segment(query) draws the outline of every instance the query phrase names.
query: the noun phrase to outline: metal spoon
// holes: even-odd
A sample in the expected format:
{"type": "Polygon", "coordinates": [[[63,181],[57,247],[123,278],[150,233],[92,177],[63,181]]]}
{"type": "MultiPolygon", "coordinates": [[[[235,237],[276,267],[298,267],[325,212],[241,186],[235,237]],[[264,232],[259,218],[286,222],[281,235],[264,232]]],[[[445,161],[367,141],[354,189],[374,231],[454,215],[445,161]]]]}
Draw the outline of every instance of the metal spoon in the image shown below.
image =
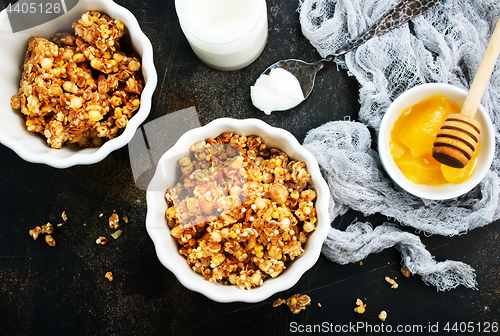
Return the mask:
{"type": "Polygon", "coordinates": [[[315,79],[317,72],[323,68],[326,64],[334,61],[335,57],[342,55],[356,48],[373,37],[381,35],[385,33],[430,9],[439,0],[403,0],[392,9],[385,13],[375,24],[352,40],[337,50],[334,54],[326,56],[325,58],[312,63],[308,63],[301,60],[295,59],[282,60],[275,63],[268,67],[262,74],[268,75],[273,68],[281,68],[286,70],[293,74],[299,81],[305,99],[309,96],[313,89],[315,79]]]}

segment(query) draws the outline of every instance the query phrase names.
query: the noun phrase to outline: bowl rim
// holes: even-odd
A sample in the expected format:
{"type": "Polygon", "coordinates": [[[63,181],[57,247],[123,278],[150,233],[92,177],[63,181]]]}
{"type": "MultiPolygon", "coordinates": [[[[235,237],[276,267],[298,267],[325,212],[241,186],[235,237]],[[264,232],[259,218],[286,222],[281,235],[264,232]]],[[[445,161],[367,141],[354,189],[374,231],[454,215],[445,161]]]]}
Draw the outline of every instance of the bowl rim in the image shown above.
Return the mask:
{"type": "Polygon", "coordinates": [[[489,170],[493,160],[495,151],[495,132],[493,124],[488,113],[482,104],[479,105],[476,115],[482,125],[482,129],[480,137],[480,143],[486,143],[487,149],[480,153],[482,164],[477,166],[473,175],[466,181],[460,184],[451,184],[443,186],[429,186],[416,184],[406,179],[394,162],[390,153],[389,144],[390,135],[394,122],[406,108],[411,106],[437,93],[441,93],[460,106],[467,95],[468,91],[450,84],[442,83],[424,83],[411,88],[403,93],[392,102],[383,117],[379,130],[377,146],[381,163],[391,179],[400,187],[413,195],[430,200],[444,200],[456,198],[468,192],[478,185],[485,176],[489,170]]]}
{"type": "MultiPolygon", "coordinates": [[[[172,272],[183,286],[191,290],[202,294],[214,301],[223,303],[234,302],[242,302],[255,303],[266,299],[274,294],[288,289],[295,285],[305,272],[311,268],[317,261],[320,255],[322,246],[328,234],[330,227],[330,220],[328,210],[330,195],[329,189],[321,173],[316,160],[313,155],[302,146],[291,133],[283,129],[271,126],[259,119],[243,119],[219,118],[202,127],[190,130],[180,137],[175,145],[160,157],[156,171],[148,187],[146,194],[146,199],[148,207],[146,217],[146,229],[155,246],[157,257],[164,266],[172,272]],[[311,176],[312,186],[317,192],[316,208],[318,216],[318,225],[315,231],[310,235],[303,255],[296,259],[284,272],[274,279],[266,279],[262,286],[248,290],[242,290],[235,286],[227,286],[204,280],[201,276],[190,269],[184,257],[179,255],[177,244],[170,235],[170,231],[165,220],[165,212],[157,209],[155,200],[162,200],[165,204],[162,209],[166,209],[164,194],[167,187],[161,172],[161,163],[167,160],[175,160],[176,165],[180,154],[186,153],[194,138],[199,139],[201,134],[215,137],[225,130],[238,130],[246,135],[259,133],[268,135],[277,141],[284,141],[296,150],[295,154],[300,153],[301,159],[306,158],[307,169],[311,176]],[[171,248],[168,252],[166,247],[169,243],[164,243],[164,239],[169,239],[174,245],[175,251],[171,248]],[[158,183],[164,186],[164,190],[157,190],[158,183]]],[[[264,139],[264,143],[269,143],[264,139]]]]}
{"type": "MultiPolygon", "coordinates": [[[[33,151],[21,145],[18,140],[4,135],[0,133],[0,143],[11,149],[23,159],[28,162],[45,164],[53,167],[62,169],[77,165],[85,165],[97,163],[102,160],[113,151],[118,149],[128,144],[141,124],[148,116],[150,112],[152,103],[152,97],[157,85],[157,74],[153,59],[153,48],[151,42],[142,30],[135,16],[126,8],[117,4],[111,0],[80,0],[77,5],[65,14],[66,15],[71,12],[91,10],[90,6],[99,6],[104,9],[94,9],[101,11],[107,11],[108,15],[114,16],[113,14],[120,16],[120,20],[124,22],[130,34],[133,38],[136,50],[142,52],[141,59],[142,70],[145,83],[140,99],[142,104],[139,109],[129,121],[123,132],[118,137],[106,141],[103,145],[92,151],[79,150],[66,157],[62,157],[55,155],[59,149],[53,149],[48,147],[48,151],[42,153],[33,151]]],[[[30,29],[37,29],[37,27],[43,27],[51,21],[30,29]]],[[[6,15],[6,8],[0,12],[0,15],[6,15]]],[[[60,17],[53,19],[57,21],[60,17]]]]}

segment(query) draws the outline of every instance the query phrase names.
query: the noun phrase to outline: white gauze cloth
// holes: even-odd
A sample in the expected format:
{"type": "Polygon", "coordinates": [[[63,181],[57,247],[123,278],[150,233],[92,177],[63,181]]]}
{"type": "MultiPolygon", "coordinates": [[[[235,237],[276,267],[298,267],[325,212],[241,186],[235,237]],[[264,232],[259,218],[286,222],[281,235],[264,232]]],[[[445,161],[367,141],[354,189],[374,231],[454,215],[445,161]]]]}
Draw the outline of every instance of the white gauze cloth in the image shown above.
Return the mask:
{"type": "MultiPolygon", "coordinates": [[[[441,0],[426,13],[382,36],[376,37],[336,60],[338,65],[347,69],[349,74],[355,76],[360,85],[360,103],[359,122],[349,121],[330,122],[310,131],[304,141],[304,146],[316,157],[331,190],[330,214],[332,220],[351,208],[366,215],[380,213],[424,233],[454,236],[488,224],[500,218],[499,196],[500,148],[498,132],[496,136],[496,154],[490,171],[479,185],[467,194],[452,200],[434,201],[418,198],[398,188],[384,173],[376,151],[371,149],[372,141],[368,126],[378,132],[382,117],[390,103],[403,92],[416,85],[431,82],[447,83],[466,89],[470,87],[500,13],[500,2],[496,0],[441,0]]],[[[476,288],[474,269],[464,263],[452,261],[436,262],[425,249],[417,235],[404,232],[392,225],[384,224],[373,230],[367,223],[352,223],[344,232],[332,227],[323,248],[323,254],[329,259],[341,264],[362,260],[369,254],[394,246],[402,252],[402,263],[414,273],[419,274],[426,283],[434,285],[439,290],[446,290],[462,285],[471,288],[476,288]]],[[[302,31],[323,58],[329,55],[377,21],[387,10],[394,7],[400,0],[300,0],[299,14],[302,31]]],[[[497,63],[482,101],[498,131],[500,124],[500,66],[497,63]]]]}

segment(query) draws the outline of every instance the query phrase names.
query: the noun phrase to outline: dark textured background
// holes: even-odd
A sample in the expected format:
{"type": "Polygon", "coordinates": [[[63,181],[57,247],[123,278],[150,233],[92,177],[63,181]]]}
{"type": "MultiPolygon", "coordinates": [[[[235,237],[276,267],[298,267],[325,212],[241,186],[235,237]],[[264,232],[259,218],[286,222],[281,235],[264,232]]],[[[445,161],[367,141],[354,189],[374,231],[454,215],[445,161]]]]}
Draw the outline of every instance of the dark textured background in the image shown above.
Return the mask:
{"type": "MultiPolygon", "coordinates": [[[[290,323],[347,325],[363,322],[373,325],[381,325],[377,317],[381,309],[388,312],[387,325],[424,326],[424,333],[429,332],[429,326],[438,323],[441,329],[448,322],[473,322],[476,332],[485,323],[500,322],[500,251],[499,222],[454,238],[419,236],[438,261],[449,259],[466,262],[477,270],[478,291],[460,287],[448,292],[439,292],[423,283],[418,275],[403,279],[400,273],[400,254],[393,248],[370,256],[362,263],[342,266],[332,263],[322,256],[293,288],[255,304],[237,303],[219,304],[183,287],[172,274],[160,264],[145,228],[146,205],[145,192],[137,188],[131,171],[127,146],[114,152],[98,164],[61,169],[25,162],[9,149],[0,144],[0,191],[0,335],[201,335],[205,334],[268,335],[293,334],[290,323]],[[33,241],[27,232],[38,225],[61,222],[60,215],[65,210],[69,220],[53,234],[58,246],[51,248],[42,240],[33,241]],[[312,305],[298,315],[293,315],[286,306],[272,308],[272,301],[298,293],[307,294],[312,298],[312,305]],[[112,233],[106,221],[113,211],[130,219],[129,224],[121,223],[122,237],[104,246],[95,244],[96,237],[112,233]],[[368,306],[364,316],[353,313],[356,298],[361,298],[368,306]],[[399,288],[393,291],[384,280],[385,276],[397,277],[399,288]],[[108,271],[113,271],[114,280],[111,284],[103,275],[108,271]]],[[[297,11],[298,1],[268,0],[269,39],[263,54],[250,66],[236,72],[220,72],[203,65],[193,54],[179,27],[173,1],[123,1],[116,1],[134,13],[142,28],[153,44],[158,83],[148,121],[193,105],[198,109],[201,125],[220,117],[259,118],[274,126],[285,128],[302,141],[309,130],[331,120],[356,119],[358,107],[358,83],[343,70],[331,65],[320,72],[313,95],[296,109],[267,116],[253,107],[249,95],[249,88],[264,68],[280,59],[297,58],[312,61],[320,57],[301,33],[297,11]]],[[[335,227],[345,228],[354,220],[366,220],[361,214],[351,211],[334,222],[335,227]]],[[[389,220],[381,216],[367,218],[375,225],[389,220]]]]}

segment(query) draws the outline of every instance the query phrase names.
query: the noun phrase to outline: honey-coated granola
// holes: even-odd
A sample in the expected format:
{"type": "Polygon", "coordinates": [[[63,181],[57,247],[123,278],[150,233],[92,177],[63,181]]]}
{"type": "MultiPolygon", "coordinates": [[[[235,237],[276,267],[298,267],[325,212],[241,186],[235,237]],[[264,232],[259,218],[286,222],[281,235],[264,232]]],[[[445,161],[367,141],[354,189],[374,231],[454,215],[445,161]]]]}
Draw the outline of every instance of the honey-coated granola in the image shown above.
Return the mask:
{"type": "MultiPolygon", "coordinates": [[[[310,305],[311,303],[311,298],[307,295],[295,294],[291,296],[286,300],[280,299],[279,298],[273,302],[273,307],[277,307],[284,303],[287,304],[287,305],[294,314],[297,314],[306,309],[306,307],[310,305]]],[[[321,307],[321,303],[318,303],[318,306],[321,307]]]]}
{"type": "Polygon", "coordinates": [[[309,234],[316,228],[315,191],[309,187],[310,176],[304,162],[292,160],[281,150],[267,147],[258,136],[243,136],[226,132],[213,139],[209,138],[190,146],[190,154],[179,159],[182,176],[175,186],[167,190],[165,195],[168,206],[166,217],[172,235],[180,245],[179,253],[187,259],[187,263],[206,280],[235,285],[242,289],[260,286],[265,278],[278,276],[285,268],[288,262],[302,255],[309,234]]]}
{"type": "Polygon", "coordinates": [[[81,147],[99,146],[106,139],[112,139],[119,135],[140,105],[140,96],[143,86],[140,61],[134,54],[126,54],[120,47],[119,39],[123,36],[125,29],[124,23],[97,12],[86,12],[72,25],[76,36],[66,33],[55,33],[49,40],[35,36],[29,40],[24,62],[19,92],[11,98],[11,104],[14,109],[19,109],[26,117],[26,126],[29,131],[40,133],[46,137],[48,145],[54,148],[61,148],[63,144],[77,143],[81,147]]]}

